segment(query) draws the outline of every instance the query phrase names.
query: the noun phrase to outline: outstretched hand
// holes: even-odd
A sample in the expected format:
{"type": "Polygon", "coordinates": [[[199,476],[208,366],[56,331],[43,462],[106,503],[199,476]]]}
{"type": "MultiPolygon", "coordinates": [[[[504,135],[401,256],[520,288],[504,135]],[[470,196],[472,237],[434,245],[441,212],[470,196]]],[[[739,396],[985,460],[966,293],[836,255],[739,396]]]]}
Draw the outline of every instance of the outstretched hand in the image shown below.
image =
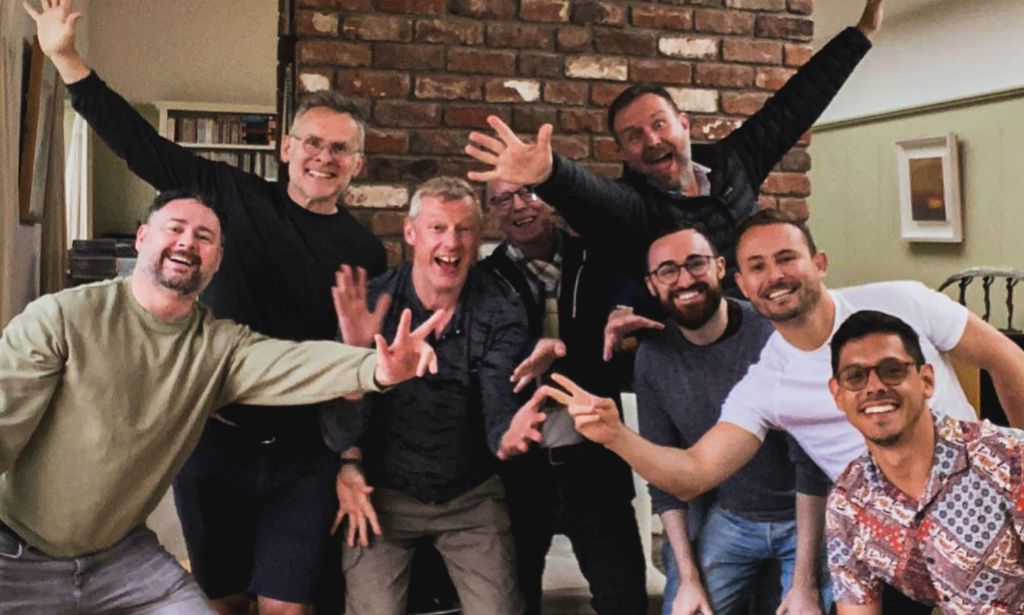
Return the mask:
{"type": "Polygon", "coordinates": [[[884,0],[866,0],[864,11],[856,27],[861,30],[864,35],[870,38],[880,29],[883,19],[883,8],[884,0]]]}
{"type": "Polygon", "coordinates": [[[538,381],[551,367],[555,360],[566,355],[566,345],[562,340],[554,338],[540,338],[530,355],[519,364],[513,371],[510,380],[514,385],[514,392],[518,393],[532,381],[538,381]]]}
{"type": "Polygon", "coordinates": [[[577,431],[588,439],[607,446],[616,440],[625,428],[620,418],[617,406],[612,399],[596,396],[588,392],[568,378],[558,373],[552,375],[552,379],[565,389],[563,390],[547,385],[538,388],[538,394],[548,397],[565,406],[574,420],[577,431]]]}
{"type": "Polygon", "coordinates": [[[82,13],[71,11],[72,0],[41,0],[41,9],[37,12],[29,2],[23,1],[23,7],[36,24],[37,37],[41,50],[54,64],[65,83],[72,83],[89,75],[89,69],[75,48],[76,24],[82,13]]]}
{"type": "Polygon", "coordinates": [[[379,333],[382,322],[391,303],[391,295],[384,293],[378,297],[374,310],[370,312],[367,306],[367,272],[361,267],[354,268],[343,264],[335,274],[336,282],[331,290],[343,343],[364,347],[372,345],[375,334],[379,333]]]}
{"type": "Polygon", "coordinates": [[[499,459],[504,459],[527,452],[531,442],[538,443],[543,439],[538,426],[548,417],[539,410],[546,396],[538,390],[527,403],[522,406],[512,418],[509,428],[502,437],[497,455],[499,459]]]}
{"type": "Polygon", "coordinates": [[[603,358],[605,362],[611,361],[614,352],[620,348],[625,337],[642,329],[663,329],[665,324],[634,314],[633,308],[617,308],[610,313],[604,332],[604,339],[603,358]]]}
{"type": "Polygon", "coordinates": [[[376,334],[374,339],[378,356],[378,364],[374,375],[377,384],[382,387],[392,386],[414,377],[421,377],[429,372],[436,375],[438,367],[436,354],[426,338],[450,319],[452,310],[438,310],[414,330],[411,330],[412,310],[404,309],[401,315],[394,340],[390,345],[382,335],[376,334]]]}
{"type": "Polygon", "coordinates": [[[553,166],[551,140],[553,127],[549,124],[545,124],[539,129],[535,143],[527,143],[522,140],[497,116],[489,116],[486,121],[495,130],[496,138],[475,131],[470,133],[469,138],[471,143],[466,145],[464,151],[474,159],[491,167],[489,171],[469,171],[466,176],[472,181],[487,182],[497,180],[520,185],[534,185],[542,182],[550,176],[553,166]]]}
{"type": "Polygon", "coordinates": [[[375,536],[380,536],[382,532],[376,513],[370,498],[374,488],[367,485],[363,474],[355,465],[347,464],[342,466],[336,478],[336,491],[339,503],[339,508],[330,532],[332,536],[347,516],[349,520],[346,531],[346,544],[351,547],[358,545],[365,548],[369,546],[370,530],[375,536]]]}

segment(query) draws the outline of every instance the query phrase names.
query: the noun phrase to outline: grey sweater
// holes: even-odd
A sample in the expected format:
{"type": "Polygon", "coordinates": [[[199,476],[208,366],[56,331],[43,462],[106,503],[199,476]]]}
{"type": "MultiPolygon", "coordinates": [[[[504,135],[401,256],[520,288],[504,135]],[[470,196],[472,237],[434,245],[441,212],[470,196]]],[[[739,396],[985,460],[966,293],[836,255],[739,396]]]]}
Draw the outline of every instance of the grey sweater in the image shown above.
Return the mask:
{"type": "MultiPolygon", "coordinates": [[[[709,346],[696,346],[686,340],[674,321],[667,319],[665,328],[646,338],[640,347],[636,361],[636,388],[641,436],[657,444],[682,448],[692,447],[718,420],[722,403],[732,388],[758,359],[762,348],[773,330],[771,324],[746,304],[729,300],[729,321],[726,331],[719,340],[709,346]]],[[[825,495],[829,485],[828,480],[792,439],[782,432],[774,431],[769,433],[757,454],[732,477],[721,484],[717,495],[720,507],[753,521],[780,521],[795,519],[794,490],[815,495],[825,495]]],[[[684,508],[685,503],[653,486],[649,486],[655,513],[684,508]]]]}

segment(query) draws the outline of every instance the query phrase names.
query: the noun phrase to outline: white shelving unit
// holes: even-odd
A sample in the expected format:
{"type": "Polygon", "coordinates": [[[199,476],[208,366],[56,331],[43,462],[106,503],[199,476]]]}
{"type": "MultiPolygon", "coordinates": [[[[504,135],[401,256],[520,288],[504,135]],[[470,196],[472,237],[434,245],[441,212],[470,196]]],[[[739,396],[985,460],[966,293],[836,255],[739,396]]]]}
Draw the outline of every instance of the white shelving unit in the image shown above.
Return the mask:
{"type": "Polygon", "coordinates": [[[254,173],[272,181],[276,181],[278,171],[277,148],[277,112],[272,106],[170,101],[159,101],[154,104],[159,112],[159,133],[184,147],[196,150],[198,154],[208,159],[221,161],[254,173]]]}

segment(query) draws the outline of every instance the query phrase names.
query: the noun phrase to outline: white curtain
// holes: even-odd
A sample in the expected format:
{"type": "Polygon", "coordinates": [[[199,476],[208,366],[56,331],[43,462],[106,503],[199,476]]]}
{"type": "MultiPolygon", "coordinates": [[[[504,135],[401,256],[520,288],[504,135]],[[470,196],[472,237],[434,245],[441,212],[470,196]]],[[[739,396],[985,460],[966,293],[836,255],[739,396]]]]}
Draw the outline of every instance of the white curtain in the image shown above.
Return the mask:
{"type": "Polygon", "coordinates": [[[68,144],[65,181],[67,238],[69,244],[76,239],[87,239],[91,237],[91,219],[89,202],[89,180],[88,167],[90,142],[88,125],[82,117],[72,111],[74,117],[68,144]]]}

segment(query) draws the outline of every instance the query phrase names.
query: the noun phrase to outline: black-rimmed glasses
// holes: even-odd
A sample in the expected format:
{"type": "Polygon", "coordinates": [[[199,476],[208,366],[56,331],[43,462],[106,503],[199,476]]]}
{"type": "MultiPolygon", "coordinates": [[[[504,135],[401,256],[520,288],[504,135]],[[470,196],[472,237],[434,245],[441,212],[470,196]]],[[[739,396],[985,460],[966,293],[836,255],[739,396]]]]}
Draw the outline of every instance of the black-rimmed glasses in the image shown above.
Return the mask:
{"type": "Polygon", "coordinates": [[[840,370],[836,377],[838,384],[849,391],[859,391],[867,385],[872,370],[882,383],[889,386],[896,386],[904,382],[911,366],[918,366],[914,361],[904,361],[894,358],[885,358],[875,365],[868,366],[856,365],[851,365],[840,370]]]}
{"type": "Polygon", "coordinates": [[[536,194],[530,189],[526,187],[522,187],[518,189],[502,193],[491,197],[488,203],[493,207],[500,209],[504,209],[509,207],[513,204],[514,198],[517,196],[527,204],[531,204],[539,200],[536,194]]]}
{"type": "Polygon", "coordinates": [[[675,283],[679,278],[681,270],[685,269],[692,278],[700,277],[708,272],[710,264],[714,257],[710,255],[690,255],[685,261],[679,262],[667,261],[662,263],[655,269],[647,273],[663,285],[669,285],[675,283]]]}

